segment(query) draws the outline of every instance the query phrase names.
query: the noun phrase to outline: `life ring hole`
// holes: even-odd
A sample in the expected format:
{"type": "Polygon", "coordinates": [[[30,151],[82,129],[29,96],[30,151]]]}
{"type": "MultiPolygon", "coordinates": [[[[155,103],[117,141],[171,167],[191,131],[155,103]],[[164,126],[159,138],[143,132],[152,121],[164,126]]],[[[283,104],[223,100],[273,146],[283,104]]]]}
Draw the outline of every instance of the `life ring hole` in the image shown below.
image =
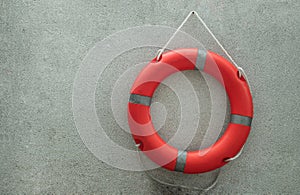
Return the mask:
{"type": "Polygon", "coordinates": [[[230,114],[230,104],[226,95],[227,95],[221,84],[211,76],[205,73],[200,74],[199,71],[191,70],[187,70],[185,71],[179,72],[169,76],[165,83],[161,83],[155,91],[152,100],[154,102],[158,102],[165,107],[158,108],[155,114],[152,115],[152,119],[154,123],[155,128],[160,136],[168,143],[177,132],[179,127],[184,125],[188,128],[184,129],[185,133],[193,136],[192,138],[188,136],[183,137],[178,141],[173,143],[173,146],[182,150],[198,150],[200,147],[205,148],[210,146],[221,137],[229,124],[230,114]],[[194,121],[199,120],[195,131],[192,132],[192,124],[187,124],[181,121],[182,113],[182,107],[195,106],[196,102],[200,108],[200,112],[195,112],[195,110],[190,110],[187,115],[190,119],[194,116],[194,121]],[[180,76],[184,76],[190,82],[192,89],[189,90],[180,84],[180,76]],[[198,101],[189,101],[192,99],[187,94],[193,95],[192,91],[194,91],[198,101]],[[190,139],[188,147],[182,145],[182,143],[188,142],[183,140],[190,139]],[[167,86],[172,82],[172,87],[167,86]],[[214,104],[214,110],[211,109],[214,104]],[[177,90],[175,94],[174,88],[177,90]],[[156,124],[164,124],[161,126],[156,124]],[[159,121],[164,122],[165,123],[160,123],[159,121]],[[181,95],[178,96],[179,92],[181,95]]]}

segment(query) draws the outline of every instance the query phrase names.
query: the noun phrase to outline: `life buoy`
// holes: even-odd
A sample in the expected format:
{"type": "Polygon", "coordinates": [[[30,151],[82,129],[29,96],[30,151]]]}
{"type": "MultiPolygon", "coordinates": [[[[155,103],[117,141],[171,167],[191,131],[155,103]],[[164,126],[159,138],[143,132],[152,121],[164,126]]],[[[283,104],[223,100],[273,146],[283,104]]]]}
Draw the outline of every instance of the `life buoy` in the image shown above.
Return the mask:
{"type": "Polygon", "coordinates": [[[245,143],[250,131],[253,114],[253,105],[250,90],[246,80],[243,76],[239,76],[238,69],[225,59],[217,54],[210,51],[205,51],[195,48],[186,48],[169,51],[163,54],[162,58],[158,61],[154,58],[140,73],[134,83],[130,92],[131,93],[128,105],[128,121],[132,135],[136,143],[139,144],[139,148],[147,157],[160,166],[172,171],[178,171],[186,173],[204,173],[219,168],[227,163],[226,159],[231,158],[237,155],[245,143]],[[224,87],[227,93],[230,103],[231,113],[231,118],[226,130],[220,139],[207,149],[195,151],[181,151],[172,146],[168,145],[157,133],[152,123],[150,113],[151,98],[159,84],[168,76],[178,71],[190,70],[199,69],[200,70],[216,78],[224,87]]]}

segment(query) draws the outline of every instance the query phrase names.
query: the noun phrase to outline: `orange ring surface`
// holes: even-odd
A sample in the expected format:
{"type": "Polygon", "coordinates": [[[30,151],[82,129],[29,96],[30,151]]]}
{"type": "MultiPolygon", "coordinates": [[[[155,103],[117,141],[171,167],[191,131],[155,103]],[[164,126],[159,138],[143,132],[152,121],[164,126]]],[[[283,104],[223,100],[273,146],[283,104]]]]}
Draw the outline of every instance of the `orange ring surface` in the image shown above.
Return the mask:
{"type": "Polygon", "coordinates": [[[242,77],[238,77],[238,69],[224,58],[210,51],[205,51],[195,48],[186,48],[169,51],[163,54],[162,58],[158,62],[154,59],[140,72],[133,85],[131,90],[131,94],[128,105],[128,121],[132,135],[136,143],[140,144],[139,149],[145,153],[151,160],[160,166],[172,171],[180,171],[186,173],[201,173],[210,171],[218,168],[226,164],[226,159],[231,158],[237,155],[245,143],[250,131],[253,114],[253,108],[252,99],[249,87],[246,80],[242,77]],[[219,140],[207,149],[195,151],[181,151],[172,146],[168,145],[157,133],[152,123],[150,113],[151,98],[159,84],[167,77],[175,72],[198,69],[216,78],[224,86],[230,102],[231,114],[231,119],[225,132],[219,140]]]}

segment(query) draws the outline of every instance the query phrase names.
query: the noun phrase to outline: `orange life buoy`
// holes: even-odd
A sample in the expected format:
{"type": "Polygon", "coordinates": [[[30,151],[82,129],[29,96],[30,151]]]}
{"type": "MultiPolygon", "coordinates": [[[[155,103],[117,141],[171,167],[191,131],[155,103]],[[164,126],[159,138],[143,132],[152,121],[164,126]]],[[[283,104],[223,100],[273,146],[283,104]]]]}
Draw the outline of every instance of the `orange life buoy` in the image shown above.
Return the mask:
{"type": "Polygon", "coordinates": [[[231,158],[237,155],[245,143],[250,131],[253,114],[253,108],[252,99],[249,87],[245,78],[239,76],[238,69],[224,58],[210,51],[205,51],[195,48],[185,48],[171,51],[164,53],[162,58],[158,61],[154,59],[142,70],[136,79],[130,92],[131,93],[128,105],[128,121],[132,135],[136,143],[139,144],[139,149],[154,162],[160,166],[172,171],[180,171],[186,173],[204,173],[219,168],[227,163],[226,159],[231,158]],[[221,82],[225,89],[229,98],[231,111],[231,118],[227,128],[221,138],[208,149],[193,151],[181,151],[169,145],[159,136],[154,127],[151,120],[150,111],[151,99],[155,90],[164,79],[173,73],[186,70],[193,70],[198,69],[207,73],[214,77],[221,82]]]}

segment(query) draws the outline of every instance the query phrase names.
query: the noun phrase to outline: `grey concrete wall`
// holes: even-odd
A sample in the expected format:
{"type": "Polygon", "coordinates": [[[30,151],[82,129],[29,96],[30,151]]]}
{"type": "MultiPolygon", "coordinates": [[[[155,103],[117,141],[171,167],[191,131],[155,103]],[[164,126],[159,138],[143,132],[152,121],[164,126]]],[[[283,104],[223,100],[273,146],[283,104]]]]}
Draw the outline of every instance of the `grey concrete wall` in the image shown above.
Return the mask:
{"type": "Polygon", "coordinates": [[[232,164],[224,167],[218,184],[210,193],[239,193],[272,194],[285,193],[298,194],[300,190],[300,154],[299,150],[300,100],[299,82],[300,78],[299,56],[300,48],[300,1],[296,0],[239,1],[235,0],[199,1],[161,1],[157,0],[145,1],[98,1],[70,0],[60,1],[13,0],[0,2],[0,156],[0,194],[44,194],[48,193],[111,194],[158,194],[163,192],[142,173],[125,171],[113,168],[98,160],[83,144],[76,130],[72,114],[72,86],[75,75],[85,55],[94,44],[114,32],[131,27],[148,24],[167,25],[176,28],[190,10],[196,10],[208,24],[212,30],[247,73],[252,87],[255,107],[255,118],[252,131],[246,146],[243,156],[232,164]]]}

